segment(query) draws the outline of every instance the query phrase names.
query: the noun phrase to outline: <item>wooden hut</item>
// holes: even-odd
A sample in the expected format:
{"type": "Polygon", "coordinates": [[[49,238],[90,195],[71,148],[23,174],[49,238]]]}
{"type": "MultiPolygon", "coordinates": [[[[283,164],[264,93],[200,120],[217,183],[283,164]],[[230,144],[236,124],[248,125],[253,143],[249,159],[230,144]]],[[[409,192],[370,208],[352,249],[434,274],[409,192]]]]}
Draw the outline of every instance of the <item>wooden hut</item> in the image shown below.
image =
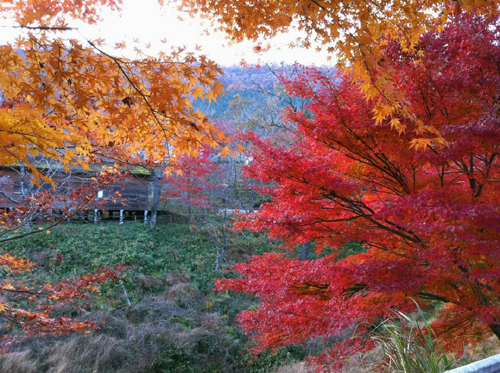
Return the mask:
{"type": "MultiPolygon", "coordinates": [[[[149,209],[150,181],[151,175],[149,171],[143,168],[136,167],[131,170],[131,177],[126,178],[119,182],[105,186],[102,190],[98,191],[95,197],[95,204],[90,208],[108,211],[110,217],[114,217],[113,212],[119,212],[122,219],[128,215],[146,215],[149,209]]],[[[0,209],[9,209],[14,208],[22,202],[24,197],[33,195],[42,190],[50,190],[54,188],[51,184],[42,182],[39,186],[32,183],[33,177],[26,169],[20,166],[0,167],[0,209]]],[[[57,188],[55,192],[65,194],[90,183],[94,173],[77,169],[70,172],[65,172],[59,169],[39,167],[40,171],[52,179],[57,188]]]]}

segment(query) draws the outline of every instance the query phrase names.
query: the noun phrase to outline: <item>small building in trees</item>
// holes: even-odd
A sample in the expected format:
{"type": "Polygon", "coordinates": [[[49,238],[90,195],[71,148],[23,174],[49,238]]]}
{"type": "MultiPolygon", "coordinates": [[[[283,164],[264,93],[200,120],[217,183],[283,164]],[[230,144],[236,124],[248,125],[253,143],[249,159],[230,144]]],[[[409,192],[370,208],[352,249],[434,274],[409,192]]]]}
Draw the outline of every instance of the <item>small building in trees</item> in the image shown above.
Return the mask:
{"type": "MultiPolygon", "coordinates": [[[[45,161],[40,163],[37,167],[41,174],[51,179],[53,184],[47,181],[39,180],[39,185],[33,182],[33,175],[24,165],[4,166],[0,167],[0,209],[10,209],[18,207],[28,197],[34,196],[41,191],[52,191],[59,195],[67,195],[68,204],[71,204],[71,193],[77,189],[91,185],[92,179],[100,169],[99,165],[92,166],[90,171],[79,169],[74,169],[70,171],[63,171],[55,162],[45,161]]],[[[108,212],[111,218],[114,212],[129,214],[143,214],[150,209],[149,202],[151,191],[150,182],[151,174],[147,169],[140,167],[130,168],[130,176],[106,185],[99,190],[92,192],[93,201],[86,206],[86,210],[103,210],[108,212]]],[[[60,202],[55,202],[53,208],[56,213],[58,208],[63,208],[60,202]]]]}

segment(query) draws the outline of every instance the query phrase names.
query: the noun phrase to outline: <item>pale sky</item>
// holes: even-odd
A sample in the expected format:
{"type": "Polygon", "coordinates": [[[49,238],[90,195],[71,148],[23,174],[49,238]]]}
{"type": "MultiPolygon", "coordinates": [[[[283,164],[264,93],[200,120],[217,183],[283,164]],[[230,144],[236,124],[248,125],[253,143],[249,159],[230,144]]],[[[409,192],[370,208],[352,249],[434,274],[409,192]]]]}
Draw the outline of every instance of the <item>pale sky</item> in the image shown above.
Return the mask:
{"type": "MultiPolygon", "coordinates": [[[[295,42],[300,33],[291,31],[285,35],[280,35],[272,40],[262,41],[262,46],[271,45],[270,51],[257,54],[252,50],[256,43],[250,42],[230,45],[224,34],[212,31],[208,37],[204,31],[210,27],[207,21],[204,25],[200,19],[194,19],[183,13],[177,12],[176,5],[166,1],[162,8],[156,0],[123,0],[122,13],[103,10],[101,15],[104,21],[96,25],[87,25],[80,22],[68,21],[70,27],[78,27],[79,31],[68,31],[63,34],[63,38],[90,39],[105,38],[107,46],[103,48],[106,52],[117,54],[113,47],[115,43],[125,41],[128,47],[125,53],[126,57],[135,58],[134,46],[141,47],[148,43],[152,44],[150,50],[142,50],[148,54],[154,55],[161,50],[168,52],[171,47],[186,46],[188,51],[204,54],[222,66],[239,65],[243,59],[250,64],[281,63],[292,64],[296,62],[306,65],[314,64],[318,66],[334,64],[327,60],[327,52],[319,53],[312,48],[289,48],[290,43],[295,42]],[[196,46],[201,46],[201,52],[195,52],[196,46]],[[160,43],[161,39],[167,39],[167,44],[160,43]],[[134,39],[140,40],[140,44],[134,43],[134,39]],[[183,18],[182,22],[179,17],[183,18]]],[[[25,31],[8,27],[14,24],[4,19],[0,19],[0,43],[13,42],[16,36],[25,31]]]]}
{"type": "Polygon", "coordinates": [[[186,46],[187,50],[194,51],[197,45],[202,47],[201,52],[221,65],[235,65],[240,63],[242,59],[251,64],[271,62],[284,62],[290,64],[296,62],[308,65],[313,64],[319,65],[330,64],[333,62],[327,62],[327,53],[319,54],[312,49],[292,48],[287,46],[296,39],[297,35],[282,35],[271,41],[262,41],[263,46],[270,42],[271,46],[269,51],[258,55],[252,51],[255,43],[247,42],[237,45],[228,46],[228,42],[222,33],[210,33],[210,36],[202,35],[204,30],[208,28],[208,23],[202,25],[200,19],[193,19],[186,14],[182,14],[177,11],[175,5],[167,3],[161,8],[156,0],[124,0],[121,14],[107,12],[103,14],[104,21],[96,26],[81,25],[80,31],[85,37],[93,39],[100,37],[106,40],[108,45],[112,46],[115,42],[126,41],[131,51],[135,39],[139,39],[142,45],[146,43],[152,43],[151,51],[154,52],[158,48],[167,49],[171,46],[186,46]],[[159,41],[165,38],[169,42],[164,45],[159,41]],[[183,17],[183,21],[178,20],[179,16],[183,17]]]}

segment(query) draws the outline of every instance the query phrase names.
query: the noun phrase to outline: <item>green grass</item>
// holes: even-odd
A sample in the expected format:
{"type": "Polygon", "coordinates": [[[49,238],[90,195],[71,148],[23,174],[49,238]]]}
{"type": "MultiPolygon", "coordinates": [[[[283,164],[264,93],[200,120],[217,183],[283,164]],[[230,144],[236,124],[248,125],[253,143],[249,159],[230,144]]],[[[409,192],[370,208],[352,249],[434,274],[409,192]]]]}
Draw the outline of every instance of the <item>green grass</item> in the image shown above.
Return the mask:
{"type": "MultiPolygon", "coordinates": [[[[70,277],[81,276],[105,266],[124,264],[128,266],[119,282],[101,285],[101,295],[94,295],[84,303],[88,315],[103,315],[107,321],[103,328],[87,336],[74,335],[63,341],[54,340],[27,342],[17,348],[21,351],[30,351],[30,356],[40,356],[40,372],[60,364],[54,356],[70,356],[75,361],[82,358],[82,351],[92,350],[98,342],[103,345],[99,348],[115,351],[113,360],[98,362],[104,371],[114,371],[110,366],[120,366],[132,371],[177,372],[202,371],[214,371],[263,372],[284,363],[299,359],[304,355],[297,347],[292,346],[280,349],[276,354],[266,353],[254,360],[244,348],[249,342],[237,327],[236,316],[240,311],[255,305],[257,300],[248,295],[213,291],[215,278],[226,275],[223,271],[215,272],[216,251],[206,231],[190,229],[190,224],[162,224],[152,230],[146,225],[138,223],[118,224],[114,223],[88,224],[71,224],[56,226],[49,234],[41,233],[3,244],[2,249],[20,257],[30,258],[37,264],[32,273],[25,274],[26,278],[35,278],[39,281],[55,282],[70,277]],[[141,364],[149,367],[144,370],[138,364],[137,356],[145,356],[141,364]],[[169,316],[169,310],[175,310],[176,314],[169,316]],[[124,294],[126,288],[130,307],[124,294]],[[148,341],[146,346],[137,341],[148,341]]],[[[247,233],[231,233],[226,265],[244,260],[249,256],[275,249],[276,245],[269,242],[263,234],[247,233]]],[[[83,316],[70,308],[64,316],[83,316]]]]}
{"type": "MultiPolygon", "coordinates": [[[[53,229],[50,234],[37,234],[2,245],[3,250],[19,256],[31,258],[40,265],[34,273],[43,273],[47,280],[54,281],[67,277],[80,276],[104,266],[113,266],[117,264],[124,264],[132,267],[126,272],[137,275],[144,274],[159,279],[170,273],[188,273],[196,286],[205,292],[209,292],[213,285],[213,278],[221,274],[214,271],[216,254],[213,245],[205,235],[192,231],[187,224],[171,224],[160,226],[153,230],[142,224],[128,224],[120,225],[111,223],[98,225],[68,224],[61,225],[53,229]],[[58,254],[62,255],[62,261],[55,260],[58,254]]],[[[227,253],[230,261],[232,253],[242,260],[245,255],[261,253],[272,248],[261,236],[247,234],[233,239],[230,245],[232,252],[227,253]]]]}

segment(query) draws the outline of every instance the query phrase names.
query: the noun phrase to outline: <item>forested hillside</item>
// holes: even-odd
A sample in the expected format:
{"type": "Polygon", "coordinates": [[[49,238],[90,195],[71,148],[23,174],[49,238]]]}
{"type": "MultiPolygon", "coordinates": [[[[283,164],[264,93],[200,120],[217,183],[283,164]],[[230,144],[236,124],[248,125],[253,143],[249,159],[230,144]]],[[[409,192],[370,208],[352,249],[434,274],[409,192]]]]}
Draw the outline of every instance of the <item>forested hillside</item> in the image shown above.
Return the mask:
{"type": "Polygon", "coordinates": [[[196,107],[203,111],[212,119],[216,121],[227,121],[236,123],[242,130],[254,129],[259,127],[278,126],[281,122],[279,115],[281,110],[288,106],[300,107],[302,99],[290,96],[285,91],[279,77],[290,74],[295,75],[303,68],[298,66],[270,64],[261,66],[243,65],[223,68],[223,74],[221,78],[226,94],[210,104],[200,101],[196,101],[196,107]]]}

